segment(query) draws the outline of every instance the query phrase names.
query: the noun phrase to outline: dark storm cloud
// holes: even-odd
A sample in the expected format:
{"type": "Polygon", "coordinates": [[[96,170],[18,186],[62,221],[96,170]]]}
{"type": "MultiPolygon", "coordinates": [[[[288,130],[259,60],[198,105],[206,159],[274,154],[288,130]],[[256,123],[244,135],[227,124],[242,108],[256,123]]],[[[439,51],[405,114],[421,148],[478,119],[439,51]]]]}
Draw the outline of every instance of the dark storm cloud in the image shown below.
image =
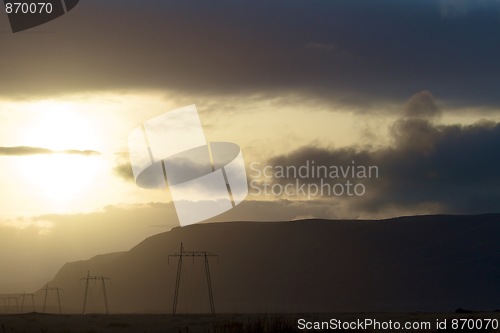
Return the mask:
{"type": "Polygon", "coordinates": [[[134,177],[131,165],[129,162],[119,162],[121,163],[117,163],[113,169],[116,175],[125,180],[130,181],[134,181],[134,177]]]}
{"type": "MultiPolygon", "coordinates": [[[[19,98],[39,94],[56,94],[87,91],[141,89],[158,89],[180,94],[198,95],[249,94],[273,95],[294,92],[351,104],[369,104],[373,102],[403,99],[415,91],[428,89],[448,103],[464,105],[498,106],[500,102],[498,91],[500,74],[499,14],[496,10],[497,1],[466,9],[466,15],[451,19],[452,6],[437,0],[410,1],[326,0],[299,1],[291,0],[263,1],[159,1],[87,0],[63,17],[39,28],[17,34],[1,33],[0,71],[2,75],[0,90],[4,96],[19,98]]],[[[0,27],[8,32],[6,17],[2,14],[0,27]]]]}
{"type": "Polygon", "coordinates": [[[90,150],[63,150],[57,151],[44,148],[37,147],[19,146],[13,147],[0,147],[0,156],[21,156],[55,154],[82,155],[85,156],[100,155],[100,153],[96,151],[90,150]]]}
{"type": "MultiPolygon", "coordinates": [[[[436,125],[429,116],[439,112],[429,93],[424,92],[414,96],[410,101],[403,117],[396,121],[391,127],[393,143],[390,147],[375,150],[361,147],[356,147],[341,149],[330,149],[314,147],[304,147],[288,155],[277,156],[270,160],[270,164],[275,166],[304,165],[305,161],[314,161],[316,165],[338,165],[349,166],[354,160],[356,165],[378,166],[379,178],[361,179],[368,191],[364,197],[346,198],[351,211],[379,213],[396,206],[400,212],[415,212],[416,207],[426,207],[431,210],[422,213],[467,213],[500,212],[500,123],[482,122],[467,126],[457,125],[436,125]],[[415,113],[408,114],[414,105],[419,105],[416,114],[423,115],[415,118],[415,113]]],[[[305,183],[319,183],[319,179],[306,179],[305,183]]],[[[282,183],[289,182],[289,179],[277,179],[282,183]]]]}
{"type": "Polygon", "coordinates": [[[426,91],[421,92],[416,94],[409,100],[405,109],[405,116],[413,118],[432,118],[441,116],[441,111],[436,104],[434,98],[430,92],[426,91]]]}

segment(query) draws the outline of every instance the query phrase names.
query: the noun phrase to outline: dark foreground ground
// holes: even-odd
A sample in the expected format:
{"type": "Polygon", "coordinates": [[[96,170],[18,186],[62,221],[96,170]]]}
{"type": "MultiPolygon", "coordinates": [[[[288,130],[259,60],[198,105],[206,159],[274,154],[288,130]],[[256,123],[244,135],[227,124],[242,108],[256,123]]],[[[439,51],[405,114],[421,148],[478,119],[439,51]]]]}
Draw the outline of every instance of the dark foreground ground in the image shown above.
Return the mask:
{"type": "Polygon", "coordinates": [[[376,320],[378,324],[399,322],[403,324],[409,322],[432,323],[431,329],[398,330],[385,328],[379,329],[367,326],[362,329],[351,330],[347,332],[387,332],[391,331],[408,332],[500,332],[498,328],[492,328],[500,319],[500,313],[496,312],[464,313],[465,314],[447,313],[434,314],[433,313],[397,313],[323,314],[220,314],[216,316],[202,315],[181,315],[175,316],[163,314],[124,314],[102,315],[93,314],[81,315],[63,315],[32,313],[22,314],[0,315],[0,333],[39,332],[43,333],[82,332],[88,333],[107,332],[178,332],[195,333],[199,332],[222,333],[244,332],[248,333],[259,332],[273,332],[277,333],[292,332],[314,332],[329,331],[342,332],[342,329],[328,330],[308,330],[299,328],[299,320],[303,319],[302,323],[325,322],[333,318],[344,322],[364,321],[366,318],[376,320]],[[446,321],[448,327],[437,330],[436,319],[441,322],[446,321]],[[458,319],[459,327],[452,327],[452,319],[458,319]],[[483,325],[483,329],[476,329],[479,322],[483,325]],[[487,322],[490,327],[485,329],[487,322]]]}

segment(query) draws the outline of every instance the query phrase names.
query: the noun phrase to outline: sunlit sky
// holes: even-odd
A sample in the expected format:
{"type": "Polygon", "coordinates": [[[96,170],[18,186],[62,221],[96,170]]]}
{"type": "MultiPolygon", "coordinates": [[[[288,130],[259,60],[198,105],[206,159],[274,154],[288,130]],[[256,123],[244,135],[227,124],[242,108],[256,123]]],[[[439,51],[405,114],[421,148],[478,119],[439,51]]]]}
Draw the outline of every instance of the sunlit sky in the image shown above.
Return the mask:
{"type": "MultiPolygon", "coordinates": [[[[120,176],[116,169],[119,165],[128,163],[127,140],[129,132],[141,122],[161,113],[183,106],[174,100],[170,100],[167,94],[141,92],[121,94],[113,92],[84,95],[59,96],[55,98],[0,102],[1,115],[0,139],[5,147],[36,147],[51,150],[52,154],[40,153],[2,153],[0,180],[5,190],[2,200],[1,218],[5,220],[55,213],[60,214],[88,213],[101,210],[104,206],[155,202],[167,202],[171,200],[167,190],[143,190],[131,181],[120,176]],[[80,152],[93,151],[89,154],[67,153],[75,150],[80,152]]],[[[242,146],[247,165],[255,161],[262,163],[276,155],[288,154],[299,148],[309,145],[339,148],[357,146],[383,147],[391,144],[388,133],[391,124],[397,117],[381,109],[372,116],[360,115],[341,106],[330,106],[305,102],[281,106],[273,100],[241,100],[233,101],[229,99],[226,107],[232,111],[207,110],[202,102],[198,106],[203,127],[208,140],[236,142],[242,146]],[[269,113],[270,106],[274,112],[269,113]]],[[[468,113],[442,117],[440,124],[472,124],[480,120],[498,120],[500,116],[495,114],[482,117],[472,116],[468,113]]]]}
{"type": "Polygon", "coordinates": [[[271,3],[236,1],[231,4],[197,2],[190,5],[176,1],[107,1],[88,0],[57,21],[13,35],[6,16],[0,14],[0,261],[8,268],[0,279],[0,291],[34,287],[51,277],[64,262],[83,259],[100,253],[127,250],[148,236],[178,226],[169,191],[140,189],[130,176],[127,141],[130,130],[150,118],[176,108],[196,103],[207,140],[234,142],[241,146],[247,167],[253,162],[298,165],[308,158],[330,164],[346,164],[353,160],[380,165],[381,178],[370,184],[368,195],[359,199],[319,197],[309,200],[293,197],[259,197],[250,195],[243,205],[211,221],[256,220],[288,220],[306,217],[331,218],[385,218],[403,215],[443,213],[466,214],[500,211],[498,144],[500,140],[499,60],[498,35],[500,12],[497,2],[408,1],[403,3],[362,1],[359,7],[348,1],[329,2],[321,1],[295,2],[283,0],[271,3]]]}
{"type": "MultiPolygon", "coordinates": [[[[129,132],[142,121],[181,106],[169,101],[168,97],[153,93],[147,94],[140,92],[136,94],[97,94],[83,97],[65,96],[52,99],[1,103],[1,139],[6,147],[38,147],[52,150],[54,154],[34,154],[11,156],[2,156],[2,183],[9,193],[2,201],[2,218],[7,219],[23,215],[27,216],[51,213],[70,213],[91,212],[108,205],[141,203],[170,200],[166,191],[143,190],[130,181],[126,181],[115,172],[116,164],[127,162],[127,140],[129,132]],[[64,153],[68,150],[93,151],[97,154],[84,155],[64,153]]],[[[363,130],[354,131],[356,116],[319,109],[314,122],[304,122],[310,112],[291,106],[275,110],[271,116],[267,112],[267,102],[255,102],[251,111],[240,110],[241,106],[234,103],[234,112],[227,119],[223,112],[204,111],[203,104],[199,106],[201,118],[207,138],[212,141],[234,141],[241,145],[248,160],[263,161],[277,153],[287,153],[309,142],[322,142],[326,145],[344,146],[364,141],[363,130]]]]}

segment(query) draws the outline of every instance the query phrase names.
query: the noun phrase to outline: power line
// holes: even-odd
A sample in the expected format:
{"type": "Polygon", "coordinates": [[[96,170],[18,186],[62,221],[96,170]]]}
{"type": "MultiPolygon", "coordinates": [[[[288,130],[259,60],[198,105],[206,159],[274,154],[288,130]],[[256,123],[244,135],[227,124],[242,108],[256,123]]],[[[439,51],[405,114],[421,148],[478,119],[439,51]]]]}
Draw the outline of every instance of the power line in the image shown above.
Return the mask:
{"type": "Polygon", "coordinates": [[[209,263],[209,257],[215,257],[219,258],[219,256],[215,254],[205,251],[185,251],[183,247],[183,242],[180,246],[180,251],[175,253],[168,256],[168,261],[170,261],[170,257],[179,257],[178,262],[176,279],[174,296],[172,313],[175,315],[177,310],[178,298],[182,268],[183,257],[192,257],[193,261],[195,257],[204,257],[205,272],[210,304],[211,313],[215,316],[215,310],[211,280],[210,274],[209,263]]]}
{"type": "Polygon", "coordinates": [[[6,313],[9,313],[11,309],[11,303],[15,308],[15,312],[19,313],[23,313],[24,311],[25,298],[27,297],[31,297],[32,303],[32,311],[35,312],[35,308],[34,295],[33,293],[25,293],[25,292],[21,294],[2,294],[0,298],[3,304],[3,308],[6,313]],[[21,306],[19,309],[19,299],[21,299],[21,306]],[[11,302],[13,299],[14,303],[11,302]]]}
{"type": "Polygon", "coordinates": [[[33,293],[25,293],[25,292],[20,296],[22,297],[21,306],[21,313],[23,313],[25,301],[25,297],[30,296],[31,296],[32,304],[32,308],[34,313],[35,312],[35,308],[34,295],[33,293]]]}
{"type": "Polygon", "coordinates": [[[43,308],[43,312],[45,313],[47,300],[47,296],[49,291],[54,291],[57,293],[58,305],[59,309],[59,313],[62,314],[62,310],[60,296],[60,290],[62,290],[62,288],[56,287],[49,287],[48,283],[42,290],[46,291],[45,292],[43,308]]]}
{"type": "Polygon", "coordinates": [[[88,292],[89,286],[89,282],[90,280],[94,280],[96,281],[100,280],[102,284],[103,295],[106,312],[106,314],[109,314],[108,301],[106,291],[106,280],[110,280],[110,278],[102,276],[91,276],[89,270],[86,276],[80,279],[82,280],[86,280],[84,299],[82,313],[85,314],[86,307],[87,303],[88,292]]]}
{"type": "Polygon", "coordinates": [[[18,298],[13,294],[4,294],[2,295],[6,297],[1,297],[0,300],[2,300],[5,313],[9,313],[9,312],[11,305],[11,300],[14,300],[15,302],[15,312],[17,312],[19,311],[19,307],[18,298]]]}

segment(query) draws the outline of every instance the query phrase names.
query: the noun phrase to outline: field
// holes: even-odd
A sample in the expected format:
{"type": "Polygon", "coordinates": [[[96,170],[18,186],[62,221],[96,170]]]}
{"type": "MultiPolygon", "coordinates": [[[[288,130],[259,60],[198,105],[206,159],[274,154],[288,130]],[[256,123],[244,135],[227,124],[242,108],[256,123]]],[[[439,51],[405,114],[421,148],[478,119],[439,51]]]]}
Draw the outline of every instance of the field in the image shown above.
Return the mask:
{"type": "MultiPolygon", "coordinates": [[[[448,321],[447,329],[437,330],[434,326],[429,330],[410,330],[414,332],[427,331],[452,332],[500,332],[498,329],[469,330],[451,329],[451,319],[456,318],[473,320],[489,318],[500,319],[500,313],[450,314],[413,313],[349,314],[221,314],[216,316],[204,315],[179,315],[175,316],[164,314],[123,314],[101,315],[96,314],[78,315],[63,315],[32,313],[22,314],[0,315],[0,333],[29,333],[33,332],[50,333],[97,333],[118,332],[131,333],[147,332],[202,333],[270,332],[279,333],[307,331],[298,329],[298,321],[301,317],[308,322],[323,322],[335,318],[343,322],[361,320],[368,318],[374,319],[380,322],[427,322],[435,324],[436,319],[448,321]]],[[[388,329],[375,329],[370,326],[365,329],[349,330],[349,332],[369,332],[378,331],[383,332],[396,331],[388,329]]],[[[342,329],[331,331],[343,331],[342,329]]]]}

